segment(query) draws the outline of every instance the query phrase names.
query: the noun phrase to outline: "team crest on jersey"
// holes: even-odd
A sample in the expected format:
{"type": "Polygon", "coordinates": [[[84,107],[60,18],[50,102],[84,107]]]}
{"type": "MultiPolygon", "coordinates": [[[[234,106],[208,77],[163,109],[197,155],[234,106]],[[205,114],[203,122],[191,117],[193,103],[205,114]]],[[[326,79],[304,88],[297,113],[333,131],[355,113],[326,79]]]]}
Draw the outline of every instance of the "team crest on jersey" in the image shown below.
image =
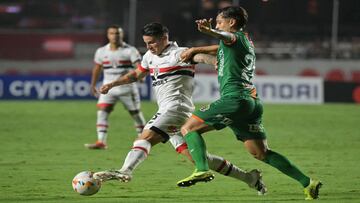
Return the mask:
{"type": "Polygon", "coordinates": [[[200,111],[204,112],[208,110],[210,107],[210,105],[207,105],[202,107],[201,106],[200,111]]]}
{"type": "Polygon", "coordinates": [[[159,69],[155,68],[153,70],[153,75],[156,79],[159,73],[159,69]]]}
{"type": "Polygon", "coordinates": [[[118,68],[117,67],[119,64],[118,63],[114,61],[112,64],[113,69],[114,68],[118,68]]]}

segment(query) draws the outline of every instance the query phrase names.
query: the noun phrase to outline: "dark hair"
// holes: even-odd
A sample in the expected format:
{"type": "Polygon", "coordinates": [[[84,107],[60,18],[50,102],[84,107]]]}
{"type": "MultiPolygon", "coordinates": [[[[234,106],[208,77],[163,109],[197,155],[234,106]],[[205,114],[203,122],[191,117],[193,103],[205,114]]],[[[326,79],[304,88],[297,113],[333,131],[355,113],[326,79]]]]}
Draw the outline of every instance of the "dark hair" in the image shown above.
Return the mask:
{"type": "Polygon", "coordinates": [[[122,28],[120,26],[116,24],[112,24],[112,25],[107,26],[107,30],[111,28],[113,28],[117,29],[122,28]]]}
{"type": "Polygon", "coordinates": [[[165,26],[161,24],[156,22],[152,22],[145,25],[142,30],[142,35],[149,36],[153,36],[157,38],[160,38],[166,34],[170,33],[169,32],[168,28],[165,26]]]}
{"type": "Polygon", "coordinates": [[[223,14],[221,15],[225,18],[232,18],[236,20],[236,24],[238,29],[240,28],[244,28],[247,23],[248,19],[248,15],[245,9],[241,7],[235,6],[231,6],[220,9],[218,12],[218,14],[223,14]]]}

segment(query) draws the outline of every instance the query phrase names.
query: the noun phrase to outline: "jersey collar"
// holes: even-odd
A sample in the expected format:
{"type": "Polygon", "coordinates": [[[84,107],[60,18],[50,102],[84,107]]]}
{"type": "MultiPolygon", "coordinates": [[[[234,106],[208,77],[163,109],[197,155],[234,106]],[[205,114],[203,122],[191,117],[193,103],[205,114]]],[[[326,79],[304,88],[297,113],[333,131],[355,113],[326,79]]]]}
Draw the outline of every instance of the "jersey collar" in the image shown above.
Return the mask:
{"type": "Polygon", "coordinates": [[[171,50],[173,49],[171,48],[177,47],[178,47],[178,46],[177,42],[173,41],[170,41],[169,43],[164,49],[161,53],[160,55],[169,55],[171,50]]]}
{"type": "MultiPolygon", "coordinates": [[[[124,48],[128,46],[128,44],[124,42],[123,42],[121,46],[118,47],[118,50],[120,48],[124,48]]],[[[111,50],[110,48],[110,44],[109,42],[106,46],[106,49],[111,50]]]]}

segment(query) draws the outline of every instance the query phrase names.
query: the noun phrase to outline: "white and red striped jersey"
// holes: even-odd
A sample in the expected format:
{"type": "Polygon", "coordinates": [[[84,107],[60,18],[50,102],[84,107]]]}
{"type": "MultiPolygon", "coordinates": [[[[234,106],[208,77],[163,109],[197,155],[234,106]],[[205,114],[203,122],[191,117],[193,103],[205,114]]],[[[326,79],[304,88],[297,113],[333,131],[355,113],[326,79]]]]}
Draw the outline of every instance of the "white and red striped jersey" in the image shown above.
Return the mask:
{"type": "Polygon", "coordinates": [[[110,50],[110,43],[102,47],[98,48],[95,54],[94,61],[97,64],[102,65],[104,74],[103,84],[108,83],[116,80],[119,76],[124,74],[130,70],[130,69],[134,69],[133,63],[141,60],[141,56],[136,48],[124,42],[118,49],[114,51],[110,50]]]}
{"type": "Polygon", "coordinates": [[[180,62],[180,55],[187,47],[179,47],[175,42],[171,42],[163,51],[160,55],[156,55],[148,51],[144,55],[141,63],[140,70],[145,71],[149,71],[152,78],[152,85],[155,91],[155,94],[159,108],[177,111],[191,114],[190,113],[195,109],[192,100],[192,96],[194,85],[194,65],[189,63],[180,62]]]}

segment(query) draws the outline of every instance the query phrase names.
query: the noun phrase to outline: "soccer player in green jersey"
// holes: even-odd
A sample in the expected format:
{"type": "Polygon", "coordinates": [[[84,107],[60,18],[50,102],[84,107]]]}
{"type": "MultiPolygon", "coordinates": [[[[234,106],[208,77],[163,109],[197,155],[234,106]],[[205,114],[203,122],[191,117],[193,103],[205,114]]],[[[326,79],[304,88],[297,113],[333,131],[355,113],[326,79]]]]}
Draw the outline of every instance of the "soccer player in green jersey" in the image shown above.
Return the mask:
{"type": "Polygon", "coordinates": [[[252,82],[255,69],[255,54],[253,44],[244,31],[248,16],[246,11],[241,7],[232,6],[221,9],[216,18],[216,29],[212,29],[211,24],[211,19],[197,20],[198,30],[203,33],[211,36],[220,39],[219,45],[203,47],[196,47],[188,49],[182,56],[184,61],[188,60],[196,54],[203,53],[217,53],[216,58],[218,76],[218,80],[220,85],[220,98],[209,105],[194,112],[193,114],[182,127],[181,131],[185,138],[196,166],[195,172],[190,176],[178,182],[178,186],[185,187],[193,185],[197,182],[205,182],[213,179],[214,175],[210,172],[206,158],[206,145],[201,134],[215,129],[219,130],[229,126],[239,140],[243,141],[246,148],[255,158],[264,162],[278,169],[283,173],[296,180],[304,187],[305,199],[310,200],[318,198],[319,189],[322,185],[320,181],[311,179],[300,170],[284,156],[270,149],[267,144],[265,130],[262,124],[262,119],[263,107],[260,100],[257,96],[255,87],[252,82]]]}

